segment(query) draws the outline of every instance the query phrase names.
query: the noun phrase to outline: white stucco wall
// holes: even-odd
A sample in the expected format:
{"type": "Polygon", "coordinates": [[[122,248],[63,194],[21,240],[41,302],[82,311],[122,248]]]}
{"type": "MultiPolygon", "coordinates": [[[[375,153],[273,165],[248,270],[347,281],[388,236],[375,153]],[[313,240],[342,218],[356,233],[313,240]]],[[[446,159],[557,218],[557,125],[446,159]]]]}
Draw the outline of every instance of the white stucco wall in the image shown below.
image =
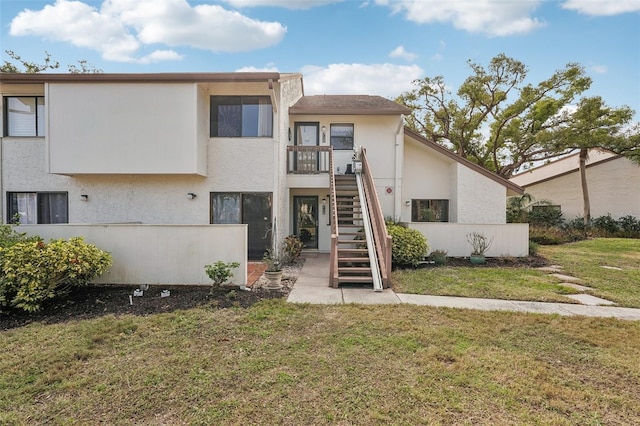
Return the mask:
{"type": "Polygon", "coordinates": [[[474,232],[483,233],[492,243],[486,254],[489,257],[522,257],[528,255],[529,232],[528,224],[491,224],[479,223],[475,224],[465,223],[452,223],[424,222],[422,223],[409,223],[408,227],[419,231],[426,237],[430,252],[439,249],[448,251],[448,256],[455,257],[466,257],[470,256],[472,248],[467,239],[467,235],[474,232]]]}
{"type": "MultiPolygon", "coordinates": [[[[587,183],[589,192],[592,218],[610,214],[615,218],[631,215],[640,219],[640,166],[624,158],[619,158],[587,167],[587,183]]],[[[547,200],[556,205],[560,205],[564,218],[568,220],[583,216],[583,199],[579,172],[575,171],[568,174],[552,179],[525,187],[525,191],[533,196],[535,200],[547,200]]]]}
{"type": "Polygon", "coordinates": [[[42,237],[45,241],[83,236],[85,241],[111,253],[113,262],[109,271],[94,281],[98,283],[115,284],[161,284],[170,285],[193,284],[211,285],[211,281],[205,272],[204,266],[220,260],[227,262],[239,262],[241,266],[233,271],[234,275],[230,282],[240,285],[247,285],[247,225],[187,225],[183,226],[159,225],[60,225],[21,225],[18,231],[42,237]]]}
{"type": "MultiPolygon", "coordinates": [[[[69,223],[127,223],[132,222],[150,224],[208,224],[210,220],[210,192],[269,192],[274,194],[274,215],[281,217],[288,211],[285,165],[281,164],[282,176],[277,175],[276,165],[281,151],[286,150],[286,140],[280,141],[279,134],[286,134],[288,123],[287,106],[299,98],[302,92],[300,79],[291,78],[283,87],[284,98],[280,98],[280,85],[274,83],[275,93],[279,107],[274,118],[274,138],[209,138],[209,97],[212,93],[241,95],[246,94],[270,95],[267,83],[253,84],[202,84],[190,87],[189,91],[193,93],[193,123],[197,126],[198,156],[206,155],[200,162],[206,166],[203,175],[162,173],[156,174],[78,174],[71,176],[47,173],[47,142],[45,138],[2,138],[2,158],[0,163],[2,198],[2,218],[6,220],[5,192],[68,191],[69,223]],[[198,195],[193,201],[186,198],[189,191],[198,195]],[[89,196],[87,203],[80,200],[81,193],[89,196]]],[[[278,230],[284,236],[287,232],[287,227],[278,230]]],[[[27,88],[32,92],[37,90],[36,86],[27,88]]],[[[184,110],[179,113],[184,116],[189,110],[184,110]]]]}
{"type": "MultiPolygon", "coordinates": [[[[400,115],[390,116],[333,115],[292,115],[290,119],[292,130],[295,122],[318,122],[320,129],[324,126],[326,127],[326,137],[324,143],[320,134],[320,146],[330,146],[330,124],[354,123],[354,146],[361,146],[366,149],[367,155],[374,178],[379,199],[385,216],[394,216],[395,206],[396,176],[396,133],[401,121],[400,115]],[[390,188],[391,192],[386,190],[390,188]]],[[[334,155],[334,168],[336,173],[344,173],[348,164],[352,163],[353,150],[335,150],[334,155]]],[[[293,146],[294,139],[288,143],[293,146]]]]}
{"type": "Polygon", "coordinates": [[[452,164],[452,172],[457,176],[456,206],[455,204],[457,223],[463,223],[506,224],[506,187],[487,177],[459,163],[452,164]]]}
{"type": "Polygon", "coordinates": [[[62,174],[206,174],[205,163],[202,157],[205,140],[198,132],[198,89],[195,83],[130,84],[48,83],[45,88],[47,122],[48,162],[50,172],[62,174]]]}
{"type": "MultiPolygon", "coordinates": [[[[418,144],[410,140],[405,140],[404,149],[404,160],[402,198],[403,203],[401,221],[411,221],[411,205],[405,205],[409,202],[413,199],[450,199],[450,215],[453,183],[450,178],[450,173],[452,162],[434,153],[422,144],[418,144]]],[[[450,221],[454,220],[450,217],[450,221]]]]}
{"type": "Polygon", "coordinates": [[[449,199],[449,222],[456,223],[474,223],[497,224],[506,223],[506,188],[495,181],[446,156],[440,154],[426,146],[405,137],[404,154],[403,185],[402,196],[403,203],[401,220],[409,222],[411,218],[411,205],[405,205],[413,199],[449,199]]]}

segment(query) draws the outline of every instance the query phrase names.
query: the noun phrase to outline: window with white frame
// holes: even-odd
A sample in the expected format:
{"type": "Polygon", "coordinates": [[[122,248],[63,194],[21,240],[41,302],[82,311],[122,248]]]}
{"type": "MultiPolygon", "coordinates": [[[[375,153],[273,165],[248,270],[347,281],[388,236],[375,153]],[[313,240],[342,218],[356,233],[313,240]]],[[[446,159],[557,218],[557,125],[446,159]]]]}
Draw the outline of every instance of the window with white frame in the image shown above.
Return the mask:
{"type": "Polygon", "coordinates": [[[45,224],[68,223],[68,192],[7,192],[7,223],[34,224],[45,224]]]}
{"type": "Polygon", "coordinates": [[[412,222],[449,222],[449,200],[443,199],[413,199],[412,202],[411,218],[412,222]]]}
{"type": "Polygon", "coordinates": [[[4,136],[30,137],[43,136],[45,132],[44,115],[44,97],[40,96],[8,96],[4,98],[4,109],[5,113],[4,120],[4,136]]]}
{"type": "Polygon", "coordinates": [[[211,96],[211,117],[210,121],[211,125],[210,132],[211,137],[273,137],[273,112],[270,96],[211,96]]]}
{"type": "Polygon", "coordinates": [[[330,129],[330,143],[334,150],[353,150],[354,146],[354,124],[331,124],[330,129]]]}

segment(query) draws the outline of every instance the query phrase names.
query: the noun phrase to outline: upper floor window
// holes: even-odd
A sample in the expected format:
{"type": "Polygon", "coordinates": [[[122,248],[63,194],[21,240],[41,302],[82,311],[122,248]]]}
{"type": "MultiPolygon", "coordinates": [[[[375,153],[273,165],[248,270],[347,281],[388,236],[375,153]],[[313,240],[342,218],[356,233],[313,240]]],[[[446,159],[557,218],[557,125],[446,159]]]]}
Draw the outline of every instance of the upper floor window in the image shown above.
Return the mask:
{"type": "Polygon", "coordinates": [[[270,96],[211,96],[211,122],[210,137],[273,137],[273,113],[270,96]]]}
{"type": "Polygon", "coordinates": [[[7,192],[7,223],[34,224],[45,224],[68,223],[68,192],[7,192]]]}
{"type": "Polygon", "coordinates": [[[4,122],[4,136],[24,136],[29,137],[40,136],[44,136],[45,131],[44,118],[44,97],[40,96],[10,96],[4,98],[5,105],[4,106],[5,113],[4,122]]]}
{"type": "Polygon", "coordinates": [[[449,200],[443,199],[412,199],[412,206],[411,217],[412,222],[448,222],[449,220],[448,216],[449,204],[449,200]]]}
{"type": "Polygon", "coordinates": [[[330,133],[330,142],[332,147],[336,150],[353,150],[354,146],[354,124],[331,124],[330,133]]]}

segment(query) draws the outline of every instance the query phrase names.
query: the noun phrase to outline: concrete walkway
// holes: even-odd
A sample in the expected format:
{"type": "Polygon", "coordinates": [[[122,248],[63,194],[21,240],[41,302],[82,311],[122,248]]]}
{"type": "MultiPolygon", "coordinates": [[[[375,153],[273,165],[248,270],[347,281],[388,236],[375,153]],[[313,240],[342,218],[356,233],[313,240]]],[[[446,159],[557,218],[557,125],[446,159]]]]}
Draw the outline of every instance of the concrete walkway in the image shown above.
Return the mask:
{"type": "Polygon", "coordinates": [[[288,297],[288,302],[295,303],[326,304],[342,304],[346,303],[367,304],[407,304],[427,306],[494,311],[507,311],[548,314],[556,314],[568,316],[609,317],[630,320],[640,320],[640,309],[616,307],[540,302],[518,301],[442,296],[434,296],[396,293],[389,289],[379,292],[374,292],[372,287],[342,287],[337,289],[329,287],[329,254],[307,254],[305,258],[305,262],[297,280],[288,297]]]}

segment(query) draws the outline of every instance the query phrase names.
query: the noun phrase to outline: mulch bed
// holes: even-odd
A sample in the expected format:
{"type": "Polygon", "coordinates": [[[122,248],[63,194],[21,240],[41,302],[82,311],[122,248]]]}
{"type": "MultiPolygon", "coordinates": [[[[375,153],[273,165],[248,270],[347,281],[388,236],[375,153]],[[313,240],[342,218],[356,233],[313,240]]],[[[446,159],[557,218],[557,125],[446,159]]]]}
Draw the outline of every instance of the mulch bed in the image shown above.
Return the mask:
{"type": "Polygon", "coordinates": [[[50,324],[74,320],[89,319],[111,314],[118,315],[128,314],[141,316],[203,306],[219,309],[234,307],[246,308],[262,300],[285,297],[288,291],[287,287],[280,291],[257,289],[250,291],[242,290],[237,287],[226,287],[212,291],[210,286],[179,285],[173,286],[151,286],[144,292],[142,297],[132,297],[132,305],[129,297],[139,286],[105,285],[89,285],[91,286],[77,288],[64,297],[53,299],[45,303],[40,311],[29,313],[14,309],[0,312],[0,331],[20,327],[35,322],[50,324]],[[169,290],[169,297],[161,297],[161,290],[169,290]]]}

